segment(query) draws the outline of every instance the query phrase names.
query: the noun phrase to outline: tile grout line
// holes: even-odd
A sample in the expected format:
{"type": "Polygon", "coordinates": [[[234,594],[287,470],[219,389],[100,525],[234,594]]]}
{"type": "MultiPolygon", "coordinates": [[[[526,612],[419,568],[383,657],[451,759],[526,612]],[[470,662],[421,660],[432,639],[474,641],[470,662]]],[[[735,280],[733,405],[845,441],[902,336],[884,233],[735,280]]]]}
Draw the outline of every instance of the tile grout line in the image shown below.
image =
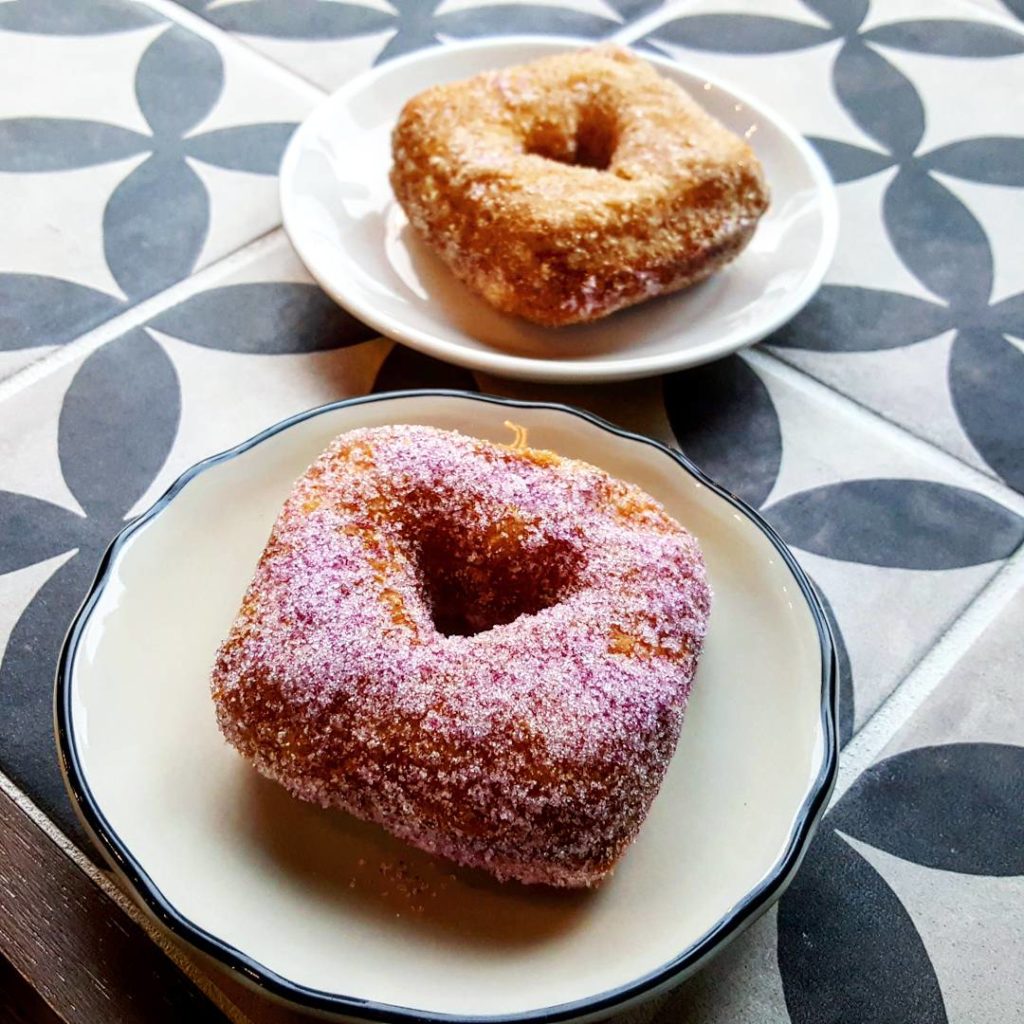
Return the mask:
{"type": "Polygon", "coordinates": [[[801,390],[812,399],[816,399],[823,405],[829,405],[877,428],[899,440],[905,449],[917,456],[925,456],[939,462],[949,473],[962,477],[978,492],[991,497],[1019,515],[1024,516],[1024,497],[1000,479],[989,475],[928,440],[910,431],[903,426],[831,387],[781,359],[769,350],[758,347],[745,350],[742,354],[756,367],[768,368],[785,382],[801,390]]]}
{"type": "MultiPolygon", "coordinates": [[[[847,394],[779,355],[769,346],[759,347],[760,354],[778,366],[795,373],[837,398],[843,403],[866,414],[878,424],[893,427],[906,438],[951,460],[963,469],[992,485],[997,484],[997,491],[1007,491],[1016,499],[1021,499],[1021,495],[999,477],[989,474],[957,455],[942,447],[924,435],[872,408],[865,403],[847,394]]],[[[973,449],[973,444],[964,431],[965,440],[973,449]]],[[[1024,515],[1024,503],[1018,510],[1024,515]]],[[[958,417],[958,426],[963,430],[958,417]]]]}
{"type": "Polygon", "coordinates": [[[269,231],[178,282],[107,320],[56,349],[48,355],[29,364],[0,382],[0,403],[29,388],[80,357],[90,355],[105,344],[134,329],[143,327],[148,320],[202,290],[212,280],[217,280],[240,264],[244,263],[277,244],[277,239],[284,236],[283,228],[279,224],[269,231]]]}
{"type": "Polygon", "coordinates": [[[285,84],[304,93],[306,97],[317,103],[321,102],[329,93],[284,65],[277,62],[243,41],[234,34],[218,27],[201,16],[183,7],[172,0],[133,0],[214,44],[222,46],[242,57],[263,67],[285,84]]]}
{"type": "MultiPolygon", "coordinates": [[[[628,45],[641,39],[652,30],[661,27],[676,16],[674,11],[659,7],[651,12],[625,24],[606,37],[606,41],[613,41],[628,45]]],[[[682,6],[686,7],[693,6],[693,2],[682,6]]]]}
{"type": "Polygon", "coordinates": [[[1010,603],[1011,599],[1024,590],[1024,545],[1022,545],[937,640],[903,680],[888,696],[856,733],[841,753],[837,782],[829,804],[834,805],[862,773],[874,763],[881,752],[948,676],[950,671],[1010,603]]]}
{"type": "Polygon", "coordinates": [[[128,917],[142,929],[196,987],[236,1024],[253,1024],[252,1020],[215,984],[196,968],[177,943],[158,928],[138,903],[107,873],[98,868],[79,848],[4,772],[0,771],[0,791],[13,801],[22,812],[128,917]]]}

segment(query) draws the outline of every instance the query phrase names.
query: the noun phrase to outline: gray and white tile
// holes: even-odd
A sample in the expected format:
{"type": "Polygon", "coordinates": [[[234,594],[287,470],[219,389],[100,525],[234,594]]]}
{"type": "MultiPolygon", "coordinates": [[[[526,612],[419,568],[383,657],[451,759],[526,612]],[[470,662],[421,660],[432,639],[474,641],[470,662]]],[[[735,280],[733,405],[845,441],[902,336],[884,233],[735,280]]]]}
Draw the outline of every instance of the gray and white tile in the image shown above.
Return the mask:
{"type": "Polygon", "coordinates": [[[513,34],[552,34],[598,39],[622,29],[629,20],[657,8],[662,0],[398,0],[360,0],[341,2],[335,0],[188,0],[183,4],[268,57],[329,91],[376,63],[447,41],[513,34]]]}
{"type": "Polygon", "coordinates": [[[311,104],[310,91],[285,85],[275,70],[241,47],[222,48],[141,6],[115,0],[61,15],[60,5],[19,1],[0,11],[0,93],[0,218],[5,226],[5,244],[0,255],[0,371],[8,373],[120,313],[274,228],[279,222],[275,175],[284,144],[311,104]]]}
{"type": "Polygon", "coordinates": [[[833,4],[779,0],[722,5],[710,0],[666,5],[663,23],[647,28],[645,44],[743,84],[789,119],[815,143],[837,180],[841,215],[839,252],[824,287],[804,312],[767,342],[777,355],[924,438],[1020,490],[1024,489],[1024,353],[1012,341],[1024,331],[1024,274],[1019,231],[1024,143],[1020,128],[1024,87],[1024,35],[1007,21],[955,0],[894,0],[833,4]],[[948,336],[951,341],[927,347],[919,343],[948,336]]]}
{"type": "Polygon", "coordinates": [[[1018,590],[1004,610],[950,669],[938,687],[871,766],[830,811],[793,887],[780,906],[779,959],[792,1022],[839,1020],[1002,1022],[1022,1020],[1018,980],[1024,968],[1024,812],[1024,717],[1018,689],[1024,660],[1019,638],[1024,624],[1024,590],[1018,590]]]}

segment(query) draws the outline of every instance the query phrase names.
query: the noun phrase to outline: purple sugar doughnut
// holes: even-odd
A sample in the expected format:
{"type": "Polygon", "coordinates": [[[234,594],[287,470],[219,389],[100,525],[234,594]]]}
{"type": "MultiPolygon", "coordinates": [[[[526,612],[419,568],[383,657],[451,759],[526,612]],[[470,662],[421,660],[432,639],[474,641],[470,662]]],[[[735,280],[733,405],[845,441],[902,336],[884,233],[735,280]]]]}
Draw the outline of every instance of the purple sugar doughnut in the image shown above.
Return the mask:
{"type": "Polygon", "coordinates": [[[260,771],[303,800],[347,810],[422,849],[506,879],[563,886],[592,886],[608,874],[642,825],[676,745],[708,618],[710,595],[698,542],[646,494],[585,463],[524,447],[508,447],[421,425],[355,430],[337,438],[296,484],[278,518],[213,672],[212,690],[223,735],[260,771]]]}

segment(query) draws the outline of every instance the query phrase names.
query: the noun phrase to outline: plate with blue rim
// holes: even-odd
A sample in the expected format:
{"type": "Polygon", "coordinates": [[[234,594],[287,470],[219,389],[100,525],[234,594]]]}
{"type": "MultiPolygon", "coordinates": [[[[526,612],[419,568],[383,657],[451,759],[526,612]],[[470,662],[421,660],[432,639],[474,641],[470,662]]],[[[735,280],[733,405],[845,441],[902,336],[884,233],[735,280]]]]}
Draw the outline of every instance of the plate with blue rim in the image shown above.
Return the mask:
{"type": "Polygon", "coordinates": [[[54,708],[61,762],[71,800],[85,826],[126,886],[159,926],[275,998],[329,1015],[371,1021],[564,1021],[602,1017],[660,993],[695,971],[778,898],[798,865],[833,785],[836,767],[835,652],[824,613],[808,579],[770,526],[676,451],[566,406],[438,390],[397,392],[344,401],[305,412],[193,467],[114,540],[67,638],[58,669],[54,708]],[[592,463],[652,494],[701,541],[714,594],[710,627],[679,745],[645,825],[609,880],[594,890],[566,892],[497,881],[411,849],[374,826],[302,803],[254,772],[219,736],[209,691],[209,670],[282,503],[295,480],[335,435],[351,429],[400,423],[424,424],[497,441],[510,441],[506,420],[525,428],[530,444],[592,463]]]}

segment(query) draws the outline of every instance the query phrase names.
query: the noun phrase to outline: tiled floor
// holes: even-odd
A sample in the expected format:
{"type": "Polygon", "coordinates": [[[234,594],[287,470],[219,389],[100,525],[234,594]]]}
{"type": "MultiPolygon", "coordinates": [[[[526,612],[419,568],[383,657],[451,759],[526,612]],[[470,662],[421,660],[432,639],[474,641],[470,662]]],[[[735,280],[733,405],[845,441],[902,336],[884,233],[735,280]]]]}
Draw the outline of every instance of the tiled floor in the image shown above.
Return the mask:
{"type": "Polygon", "coordinates": [[[4,225],[4,244],[0,249],[0,300],[3,310],[0,373],[8,373],[273,229],[279,222],[275,174],[283,146],[316,97],[311,91],[292,87],[243,47],[219,46],[137,4],[82,5],[87,36],[47,30],[46,5],[7,4],[7,8],[27,8],[25,23],[39,32],[2,30],[13,18],[0,16],[0,63],[7,86],[0,93],[0,220],[4,225]],[[103,12],[122,18],[104,32],[103,12]]]}
{"type": "Polygon", "coordinates": [[[54,661],[65,629],[112,534],[190,464],[294,412],[336,398],[401,387],[446,386],[569,402],[681,447],[721,482],[762,510],[793,547],[826,598],[843,651],[841,708],[846,775],[856,777],[835,803],[790,894],[705,971],[636,1021],[1021,1021],[1024,772],[1019,638],[1024,619],[1024,268],[1022,238],[1024,35],[1007,28],[1012,3],[756,0],[562,0],[556,3],[221,0],[215,3],[19,0],[0,5],[0,407],[0,768],[83,848],[55,765],[49,712],[54,661]],[[825,288],[800,317],[757,351],[683,374],[607,387],[541,387],[470,374],[373,337],[313,286],[277,225],[275,166],[291,129],[321,94],[376,61],[455,38],[525,31],[621,36],[738,82],[812,136],[839,182],[842,240],[825,288]]]}
{"type": "Polygon", "coordinates": [[[839,184],[841,229],[838,253],[821,292],[801,315],[767,342],[780,358],[1019,490],[1024,489],[1024,430],[1020,399],[1024,385],[1024,298],[1020,268],[1024,261],[1024,207],[1016,196],[1024,181],[1024,142],[1019,138],[1024,41],[997,19],[963,22],[964,12],[987,18],[956,0],[824,4],[737,2],[725,7],[714,0],[684,0],[666,5],[662,23],[647,27],[644,42],[713,75],[727,77],[783,112],[813,141],[839,184]]]}
{"type": "Polygon", "coordinates": [[[186,6],[271,58],[329,91],[373,64],[449,40],[474,39],[482,36],[543,33],[599,39],[623,28],[627,21],[659,6],[660,0],[549,0],[539,3],[517,0],[506,2],[467,0],[360,0],[354,3],[339,3],[332,0],[278,0],[222,3],[188,0],[186,6]]]}

